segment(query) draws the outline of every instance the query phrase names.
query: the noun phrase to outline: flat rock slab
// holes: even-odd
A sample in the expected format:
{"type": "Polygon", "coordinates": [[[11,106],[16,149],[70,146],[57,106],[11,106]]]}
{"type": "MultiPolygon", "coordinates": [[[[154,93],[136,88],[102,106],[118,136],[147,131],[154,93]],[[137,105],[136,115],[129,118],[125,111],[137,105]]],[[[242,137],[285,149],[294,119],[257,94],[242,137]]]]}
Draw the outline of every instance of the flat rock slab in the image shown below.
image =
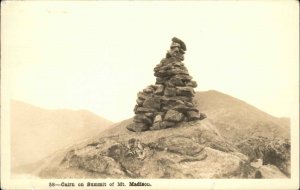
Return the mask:
{"type": "Polygon", "coordinates": [[[200,153],[203,149],[205,147],[195,142],[189,138],[180,136],[173,136],[171,137],[158,139],[157,143],[155,143],[151,146],[154,148],[180,154],[185,155],[193,156],[200,153]]]}

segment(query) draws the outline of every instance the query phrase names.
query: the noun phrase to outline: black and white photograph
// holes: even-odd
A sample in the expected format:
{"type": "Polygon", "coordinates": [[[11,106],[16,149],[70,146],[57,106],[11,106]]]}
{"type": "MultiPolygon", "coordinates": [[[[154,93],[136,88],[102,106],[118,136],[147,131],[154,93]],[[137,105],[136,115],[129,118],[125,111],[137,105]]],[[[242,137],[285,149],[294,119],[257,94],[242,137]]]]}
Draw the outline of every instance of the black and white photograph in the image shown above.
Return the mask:
{"type": "Polygon", "coordinates": [[[295,1],[268,1],[1,1],[1,189],[7,189],[279,189],[299,189],[299,2],[295,1]]]}

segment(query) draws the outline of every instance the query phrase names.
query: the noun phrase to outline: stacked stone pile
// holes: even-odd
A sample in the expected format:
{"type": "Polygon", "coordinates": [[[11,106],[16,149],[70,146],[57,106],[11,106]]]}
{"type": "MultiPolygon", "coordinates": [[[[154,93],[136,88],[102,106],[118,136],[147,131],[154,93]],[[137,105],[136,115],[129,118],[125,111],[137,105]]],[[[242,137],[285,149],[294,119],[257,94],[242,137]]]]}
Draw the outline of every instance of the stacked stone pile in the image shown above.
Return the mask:
{"type": "Polygon", "coordinates": [[[134,119],[134,123],[128,126],[127,129],[132,131],[139,132],[149,130],[157,130],[177,126],[175,125],[181,122],[186,121],[200,120],[206,118],[205,114],[200,113],[193,102],[194,90],[193,88],[197,87],[197,82],[192,80],[192,78],[189,74],[187,69],[182,61],[184,60],[184,56],[186,49],[185,43],[174,36],[170,49],[167,53],[165,58],[154,68],[154,76],[156,76],[156,84],[146,87],[143,91],[138,93],[136,103],[137,103],[134,109],[135,114],[134,119]]]}

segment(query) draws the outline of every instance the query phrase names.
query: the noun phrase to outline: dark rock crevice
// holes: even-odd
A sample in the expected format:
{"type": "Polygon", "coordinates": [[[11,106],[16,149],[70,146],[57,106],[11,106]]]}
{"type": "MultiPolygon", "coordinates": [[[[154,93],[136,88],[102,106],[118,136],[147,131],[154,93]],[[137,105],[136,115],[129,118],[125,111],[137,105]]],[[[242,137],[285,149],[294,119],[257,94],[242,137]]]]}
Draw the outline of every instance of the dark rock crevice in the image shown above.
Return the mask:
{"type": "Polygon", "coordinates": [[[250,162],[256,161],[258,159],[262,159],[263,163],[261,164],[266,165],[270,164],[278,167],[282,172],[288,176],[290,176],[290,141],[288,140],[279,138],[275,139],[271,139],[264,137],[251,137],[247,139],[238,144],[237,146],[241,152],[248,156],[250,162]]]}

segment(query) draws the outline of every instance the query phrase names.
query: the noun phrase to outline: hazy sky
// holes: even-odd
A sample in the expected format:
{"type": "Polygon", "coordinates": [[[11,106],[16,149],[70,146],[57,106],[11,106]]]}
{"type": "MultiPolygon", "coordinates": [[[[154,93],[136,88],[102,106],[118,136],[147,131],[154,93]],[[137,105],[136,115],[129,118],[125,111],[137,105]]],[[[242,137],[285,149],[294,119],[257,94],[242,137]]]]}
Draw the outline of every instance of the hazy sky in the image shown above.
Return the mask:
{"type": "Polygon", "coordinates": [[[188,45],[184,61],[191,75],[198,83],[197,91],[217,90],[245,101],[275,116],[289,116],[298,91],[298,1],[255,1],[239,2],[235,1],[181,2],[176,1],[160,2],[137,2],[133,1],[117,2],[76,1],[72,2],[50,2],[32,1],[24,2],[17,1],[2,3],[1,37],[2,41],[2,70],[8,77],[3,80],[9,87],[9,97],[46,108],[54,109],[59,108],[86,109],[115,122],[132,117],[137,93],[148,85],[155,83],[153,69],[165,55],[174,35],[180,38],[188,45]]]}

